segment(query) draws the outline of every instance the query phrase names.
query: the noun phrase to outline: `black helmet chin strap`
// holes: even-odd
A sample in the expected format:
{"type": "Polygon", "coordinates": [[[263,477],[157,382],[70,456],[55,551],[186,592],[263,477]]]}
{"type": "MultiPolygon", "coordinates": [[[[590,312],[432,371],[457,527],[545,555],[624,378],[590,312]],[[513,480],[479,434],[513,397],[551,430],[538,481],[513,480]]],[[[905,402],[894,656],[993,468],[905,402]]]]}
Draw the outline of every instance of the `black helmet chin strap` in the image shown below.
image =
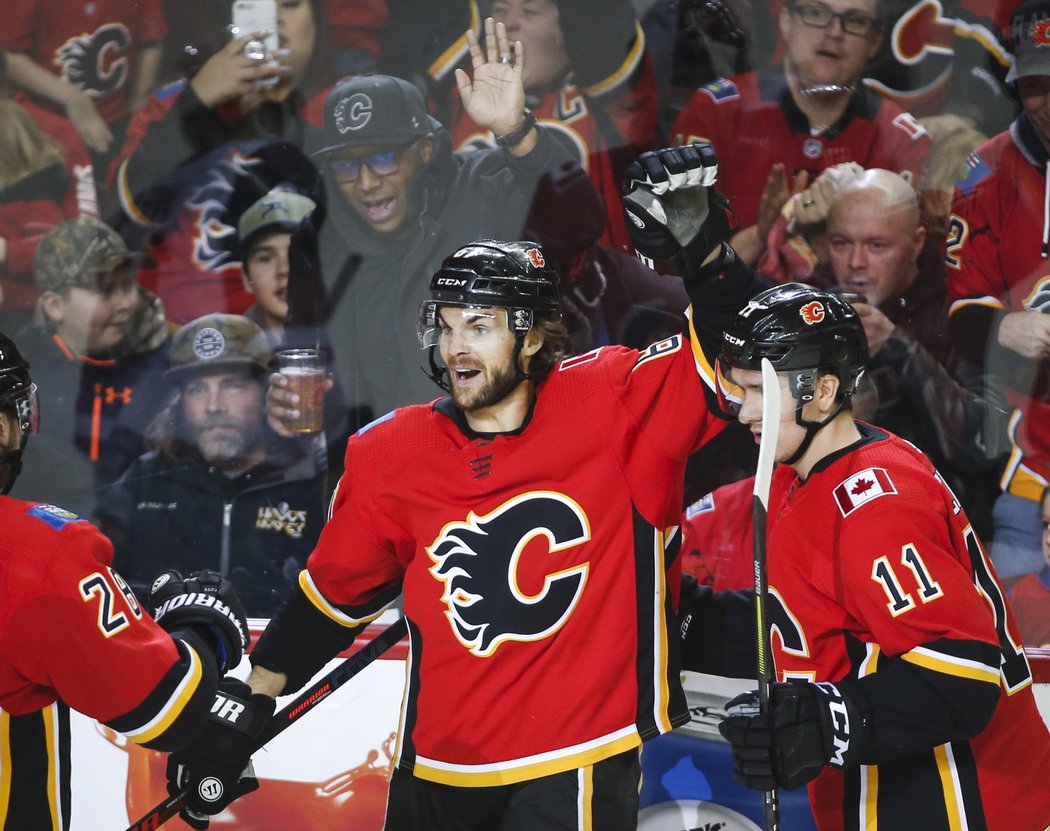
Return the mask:
{"type": "MultiPolygon", "coordinates": [[[[806,452],[819,431],[830,423],[844,409],[848,395],[844,398],[828,416],[819,422],[805,420],[802,416],[804,406],[807,402],[803,393],[803,385],[796,379],[795,388],[797,392],[795,415],[795,422],[807,431],[795,452],[789,458],[785,460],[785,464],[791,465],[797,462],[806,452]]],[[[813,396],[809,395],[809,400],[813,400],[813,396]]],[[[817,379],[814,375],[814,384],[817,379]]]]}
{"type": "Polygon", "coordinates": [[[0,489],[0,495],[7,495],[12,488],[21,471],[23,448],[4,452],[0,452],[0,479],[3,483],[2,491],[0,489]]]}
{"type": "Polygon", "coordinates": [[[451,387],[448,377],[448,369],[437,362],[436,357],[438,348],[437,345],[432,345],[427,348],[427,354],[430,371],[423,370],[424,374],[434,383],[446,393],[451,392],[451,387]]]}

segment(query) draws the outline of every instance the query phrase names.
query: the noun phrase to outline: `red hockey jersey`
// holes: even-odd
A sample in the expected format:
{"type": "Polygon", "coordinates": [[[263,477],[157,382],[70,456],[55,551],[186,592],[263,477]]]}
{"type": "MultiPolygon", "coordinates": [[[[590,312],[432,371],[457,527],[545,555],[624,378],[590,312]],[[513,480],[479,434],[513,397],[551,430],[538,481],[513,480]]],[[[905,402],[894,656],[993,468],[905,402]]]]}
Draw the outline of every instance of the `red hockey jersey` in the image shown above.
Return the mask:
{"type": "Polygon", "coordinates": [[[63,829],[69,823],[68,788],[68,727],[61,727],[68,715],[57,701],[104,722],[139,744],[149,744],[167,731],[191,702],[198,709],[210,703],[214,688],[205,689],[203,658],[183,642],[178,644],[147,615],[123,579],[111,569],[112,545],[93,525],[58,507],[0,496],[0,756],[6,788],[0,788],[0,828],[63,829]]]}
{"type": "Polygon", "coordinates": [[[811,801],[820,831],[860,831],[873,828],[984,829],[991,831],[1044,831],[1050,819],[1050,736],[1033,699],[1031,675],[1018,632],[986,554],[957,501],[922,454],[904,440],[865,426],[869,441],[825,460],[802,482],[790,466],[780,465],[774,473],[769,504],[769,561],[771,642],[778,679],[836,680],[877,674],[884,659],[898,658],[926,671],[1000,685],[1000,701],[988,727],[973,740],[952,742],[880,765],[825,769],[810,786],[811,801]],[[987,665],[968,658],[967,643],[991,643],[1001,647],[1001,665],[987,665]]]}
{"type": "MultiPolygon", "coordinates": [[[[1045,199],[1049,185],[1045,170],[1046,153],[1026,122],[1020,118],[1008,130],[983,143],[967,160],[966,176],[957,183],[947,237],[946,276],[950,315],[990,317],[995,312],[1050,311],[1050,259],[1046,259],[1045,199]]],[[[1005,369],[993,370],[1005,382],[1008,402],[1019,409],[1011,437],[1016,447],[1003,477],[1003,484],[1016,495],[1037,500],[1050,477],[1050,403],[1046,389],[1049,366],[1045,360],[1038,365],[1017,355],[1005,369]]]]}
{"type": "Polygon", "coordinates": [[[665,549],[680,519],[684,465],[688,454],[727,423],[709,410],[706,389],[714,376],[702,352],[677,335],[641,351],[609,346],[563,361],[540,387],[531,417],[518,433],[468,436],[447,400],[395,410],[351,438],[331,517],[299,583],[316,608],[347,624],[378,614],[390,587],[401,583],[412,640],[396,764],[423,779],[461,786],[508,784],[591,764],[630,748],[687,720],[676,641],[666,635],[676,627],[668,575],[673,570],[665,549]]]}
{"type": "Polygon", "coordinates": [[[4,5],[4,24],[0,29],[0,47],[27,55],[47,70],[61,77],[93,98],[102,118],[111,123],[125,114],[134,76],[134,68],[140,48],[162,38],[167,30],[159,0],[142,0],[132,3],[121,0],[93,0],[89,2],[61,0],[9,0],[4,5]]]}
{"type": "Polygon", "coordinates": [[[930,144],[928,132],[909,114],[861,85],[840,121],[818,135],[812,134],[807,118],[793,102],[782,75],[763,77],[751,72],[703,85],[692,97],[677,118],[673,130],[675,144],[701,140],[709,142],[717,152],[719,164],[718,189],[729,199],[742,229],[755,225],[762,191],[774,163],[783,163],[791,176],[803,170],[809,171],[811,180],[826,168],[848,161],[898,172],[917,185],[930,144]]]}

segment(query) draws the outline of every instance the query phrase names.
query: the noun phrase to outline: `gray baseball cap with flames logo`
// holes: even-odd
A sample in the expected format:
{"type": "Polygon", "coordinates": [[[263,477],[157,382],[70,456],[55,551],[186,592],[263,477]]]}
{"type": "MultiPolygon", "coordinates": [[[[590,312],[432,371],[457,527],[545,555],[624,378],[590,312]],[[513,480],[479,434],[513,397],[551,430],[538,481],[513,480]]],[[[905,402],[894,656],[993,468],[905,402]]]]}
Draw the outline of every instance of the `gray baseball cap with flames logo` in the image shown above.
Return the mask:
{"type": "Polygon", "coordinates": [[[319,156],[347,147],[367,146],[390,147],[407,145],[419,138],[442,129],[442,124],[428,114],[422,94],[414,85],[397,77],[385,75],[372,75],[353,78],[336,86],[325,101],[323,147],[313,154],[319,156]]]}

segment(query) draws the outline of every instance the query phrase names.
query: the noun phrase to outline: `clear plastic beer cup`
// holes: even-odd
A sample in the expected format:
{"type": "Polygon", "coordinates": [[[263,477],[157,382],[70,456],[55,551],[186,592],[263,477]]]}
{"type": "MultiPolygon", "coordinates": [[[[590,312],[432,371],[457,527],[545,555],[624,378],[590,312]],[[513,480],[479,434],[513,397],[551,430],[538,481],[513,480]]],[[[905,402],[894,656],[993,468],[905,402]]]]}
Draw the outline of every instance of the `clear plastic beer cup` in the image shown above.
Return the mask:
{"type": "Polygon", "coordinates": [[[290,349],[277,352],[278,372],[288,380],[288,390],[299,395],[299,403],[295,406],[299,411],[299,417],[285,422],[288,428],[298,433],[314,433],[322,429],[324,412],[323,408],[326,373],[323,359],[318,349],[290,349]]]}

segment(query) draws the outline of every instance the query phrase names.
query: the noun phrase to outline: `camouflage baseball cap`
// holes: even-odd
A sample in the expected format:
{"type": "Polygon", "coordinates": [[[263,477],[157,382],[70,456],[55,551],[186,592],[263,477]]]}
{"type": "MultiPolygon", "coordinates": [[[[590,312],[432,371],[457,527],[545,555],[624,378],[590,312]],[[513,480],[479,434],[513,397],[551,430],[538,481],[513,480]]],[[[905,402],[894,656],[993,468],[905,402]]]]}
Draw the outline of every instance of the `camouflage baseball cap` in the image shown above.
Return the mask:
{"type": "Polygon", "coordinates": [[[238,222],[238,238],[237,251],[240,259],[244,261],[253,242],[261,235],[269,231],[274,232],[280,231],[291,232],[298,228],[303,219],[317,207],[313,200],[302,194],[279,188],[274,188],[244,211],[238,222]]]}
{"type": "Polygon", "coordinates": [[[94,289],[98,288],[99,278],[123,263],[133,260],[135,256],[116,232],[97,218],[84,216],[77,219],[60,222],[41,241],[34,255],[34,274],[39,291],[58,291],[68,286],[94,289]]]}
{"type": "Polygon", "coordinates": [[[166,374],[177,379],[188,372],[219,368],[229,368],[245,366],[261,372],[269,371],[273,355],[268,340],[259,326],[251,320],[239,315],[212,313],[198,318],[180,328],[174,335],[170,358],[170,367],[166,374]]]}

